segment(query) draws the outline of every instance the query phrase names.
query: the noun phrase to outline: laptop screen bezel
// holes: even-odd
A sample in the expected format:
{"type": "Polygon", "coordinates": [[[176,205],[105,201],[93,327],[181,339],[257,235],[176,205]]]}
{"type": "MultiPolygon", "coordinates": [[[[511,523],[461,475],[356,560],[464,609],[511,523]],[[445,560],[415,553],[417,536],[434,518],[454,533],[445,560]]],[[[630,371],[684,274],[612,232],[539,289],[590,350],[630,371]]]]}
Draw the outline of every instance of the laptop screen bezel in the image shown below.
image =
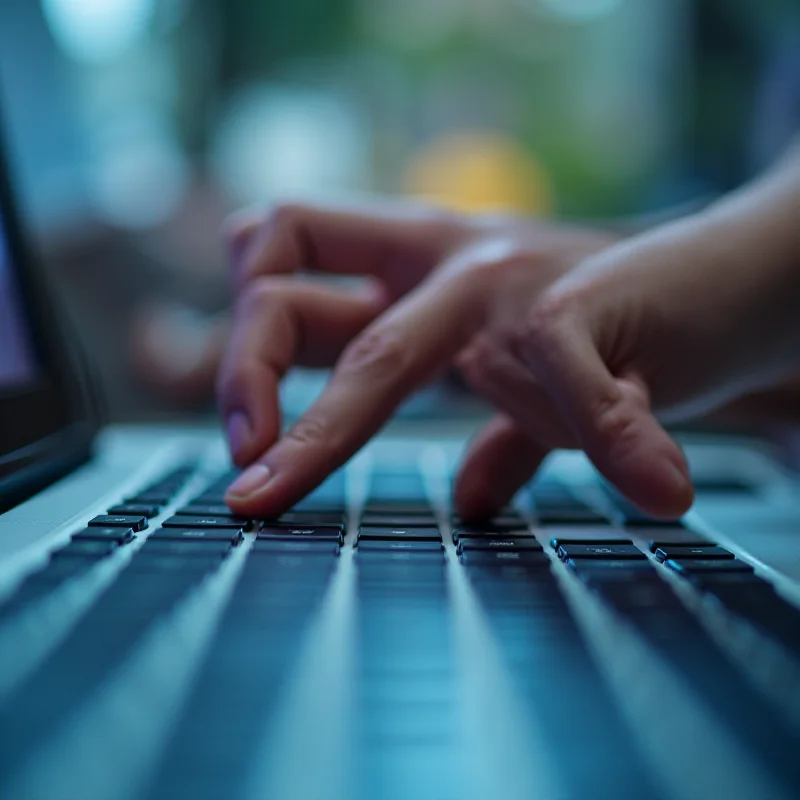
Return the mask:
{"type": "Polygon", "coordinates": [[[32,344],[37,360],[37,374],[33,381],[23,386],[0,390],[0,496],[3,482],[48,460],[65,460],[65,450],[86,450],[97,428],[84,377],[75,358],[75,348],[66,332],[48,286],[36,264],[20,215],[2,129],[0,129],[0,211],[3,217],[6,248],[13,275],[19,287],[25,317],[29,322],[32,344]]]}

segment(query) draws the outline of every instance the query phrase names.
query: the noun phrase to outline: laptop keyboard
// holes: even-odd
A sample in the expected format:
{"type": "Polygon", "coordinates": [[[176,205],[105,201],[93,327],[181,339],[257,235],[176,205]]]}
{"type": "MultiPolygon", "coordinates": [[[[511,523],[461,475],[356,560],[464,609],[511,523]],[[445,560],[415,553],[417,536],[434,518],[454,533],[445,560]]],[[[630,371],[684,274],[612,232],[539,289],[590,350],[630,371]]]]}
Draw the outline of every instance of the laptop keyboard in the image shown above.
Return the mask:
{"type": "Polygon", "coordinates": [[[123,665],[154,625],[187,601],[236,551],[244,559],[206,652],[158,760],[145,782],[147,798],[243,796],[252,765],[250,744],[263,736],[285,693],[306,637],[324,602],[345,552],[352,560],[355,600],[354,703],[357,797],[430,796],[408,787],[442,787],[441,797],[457,796],[460,748],[452,580],[466,580],[511,679],[519,708],[544,730],[552,754],[581,754],[564,765],[567,797],[658,797],[660,791],[637,742],[566,598],[563,581],[576,580],[642,639],[704,699],[741,744],[786,787],[800,786],[800,731],[778,702],[755,685],[708,631],[687,599],[718,606],[754,628],[793,657],[800,657],[800,613],[742,558],[680,523],[658,523],[611,494],[608,503],[586,504],[571,487],[548,476],[532,485],[527,505],[503,508],[492,520],[467,522],[431,504],[420,472],[374,473],[366,500],[355,518],[341,471],[287,514],[272,520],[246,520],[233,516],[223,501],[233,473],[219,474],[198,494],[172,507],[195,470],[183,465],[92,519],[0,603],[0,648],[14,654],[19,630],[46,624],[49,599],[91,575],[113,572],[61,640],[3,693],[0,680],[0,730],[5,732],[0,741],[0,789],[55,731],[63,729],[100,686],[123,665]]]}

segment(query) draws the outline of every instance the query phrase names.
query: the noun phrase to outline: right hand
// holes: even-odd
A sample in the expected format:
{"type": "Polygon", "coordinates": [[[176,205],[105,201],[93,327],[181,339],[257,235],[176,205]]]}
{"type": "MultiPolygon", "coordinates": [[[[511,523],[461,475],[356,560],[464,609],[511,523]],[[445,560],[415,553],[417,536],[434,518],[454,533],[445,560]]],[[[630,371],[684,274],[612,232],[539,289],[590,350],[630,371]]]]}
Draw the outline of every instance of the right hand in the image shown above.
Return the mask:
{"type": "MultiPolygon", "coordinates": [[[[233,327],[218,381],[218,395],[235,463],[248,469],[230,489],[227,499],[234,512],[249,516],[267,516],[285,510],[351,457],[384,424],[405,397],[465,357],[476,342],[484,349],[516,329],[541,291],[583,259],[611,244],[614,238],[605,233],[514,218],[460,216],[413,205],[372,202],[361,208],[286,205],[268,214],[236,218],[228,232],[237,296],[233,327]],[[328,388],[306,413],[282,436],[277,384],[293,364],[312,366],[335,366],[328,388]],[[367,286],[357,290],[292,279],[291,274],[302,271],[367,277],[367,286]]],[[[493,463],[500,487],[518,485],[533,472],[548,450],[504,418],[494,420],[477,443],[485,463],[493,463]]],[[[459,505],[463,514],[477,515],[506,500],[491,490],[477,493],[459,505]]]]}
{"type": "MultiPolygon", "coordinates": [[[[697,418],[743,395],[787,380],[797,370],[800,351],[800,217],[800,161],[795,179],[780,173],[696,215],[630,239],[594,255],[542,292],[532,305],[524,324],[503,342],[476,343],[460,362],[468,383],[503,411],[541,447],[582,449],[597,468],[625,497],[653,515],[673,518],[690,507],[694,494],[684,454],[660,423],[697,418]]],[[[490,484],[500,495],[514,491],[477,450],[467,454],[455,492],[458,505],[490,484]]]]}

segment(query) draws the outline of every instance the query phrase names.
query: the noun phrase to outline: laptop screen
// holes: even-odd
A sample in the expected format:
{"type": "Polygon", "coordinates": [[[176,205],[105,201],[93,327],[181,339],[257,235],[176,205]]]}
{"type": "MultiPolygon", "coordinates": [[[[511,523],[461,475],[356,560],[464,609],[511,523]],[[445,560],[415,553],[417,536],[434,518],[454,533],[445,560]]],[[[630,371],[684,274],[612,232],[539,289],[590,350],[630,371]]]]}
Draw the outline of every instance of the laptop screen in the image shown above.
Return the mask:
{"type": "Polygon", "coordinates": [[[0,392],[7,389],[14,389],[31,383],[36,379],[38,370],[29,328],[23,309],[20,290],[6,242],[2,218],[0,218],[0,392]]]}

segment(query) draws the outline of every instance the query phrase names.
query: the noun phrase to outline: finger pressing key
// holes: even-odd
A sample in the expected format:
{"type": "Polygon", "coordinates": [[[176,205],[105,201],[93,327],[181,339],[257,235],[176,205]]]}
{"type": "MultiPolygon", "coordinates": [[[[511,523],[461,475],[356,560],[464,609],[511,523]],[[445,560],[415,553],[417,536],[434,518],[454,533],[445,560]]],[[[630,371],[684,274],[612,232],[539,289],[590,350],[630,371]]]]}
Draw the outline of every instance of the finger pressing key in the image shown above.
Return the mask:
{"type": "Polygon", "coordinates": [[[230,487],[226,500],[237,513],[256,516],[278,513],[299,499],[343,463],[380,429],[404,398],[442,370],[482,324],[490,288],[480,275],[454,271],[439,274],[392,307],[366,329],[347,347],[324,393],[290,430],[230,487]]]}

